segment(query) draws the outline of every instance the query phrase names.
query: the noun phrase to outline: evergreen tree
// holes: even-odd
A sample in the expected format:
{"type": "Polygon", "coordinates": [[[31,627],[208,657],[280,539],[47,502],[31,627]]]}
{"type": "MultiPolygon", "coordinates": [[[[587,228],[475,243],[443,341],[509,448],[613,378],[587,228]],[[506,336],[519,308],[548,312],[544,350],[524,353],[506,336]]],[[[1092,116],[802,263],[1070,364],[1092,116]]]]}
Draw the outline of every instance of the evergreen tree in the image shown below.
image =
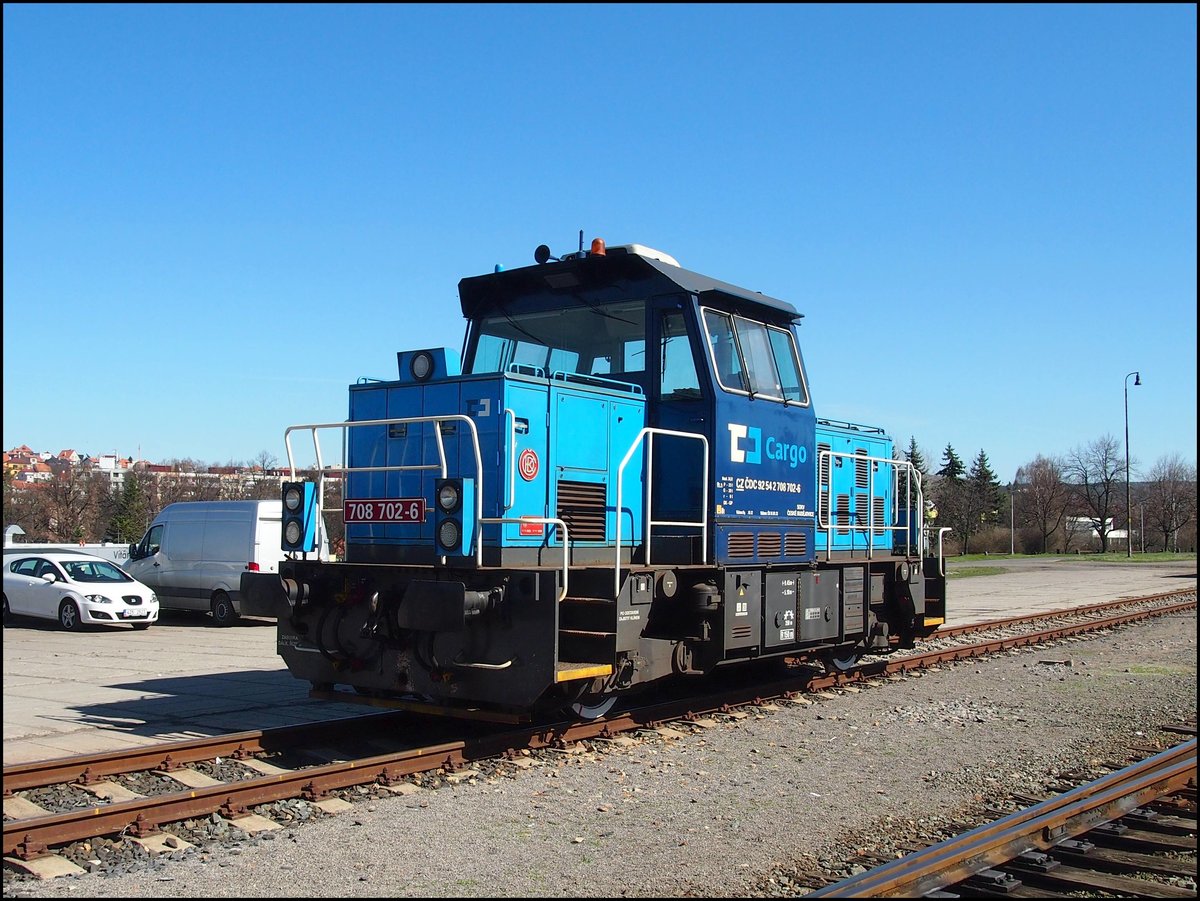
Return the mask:
{"type": "Polygon", "coordinates": [[[923,482],[926,481],[929,474],[925,460],[919,449],[914,437],[910,435],[910,443],[909,448],[905,455],[907,460],[920,474],[923,482]]]}
{"type": "Polygon", "coordinates": [[[972,519],[981,524],[991,524],[997,521],[1000,510],[1000,484],[991,468],[985,452],[982,448],[973,462],[969,477],[971,507],[972,519]]]}
{"type": "Polygon", "coordinates": [[[938,524],[950,527],[953,531],[952,536],[958,539],[962,553],[967,553],[970,536],[976,530],[969,517],[969,486],[965,479],[966,469],[952,446],[948,444],[943,452],[943,464],[937,475],[936,487],[933,493],[936,506],[938,524]]]}
{"type": "Polygon", "coordinates": [[[950,481],[958,481],[962,479],[966,471],[962,462],[950,444],[948,444],[943,452],[943,466],[936,474],[943,479],[950,481]]]}
{"type": "Polygon", "coordinates": [[[104,538],[108,541],[120,543],[131,543],[137,541],[143,534],[150,520],[150,502],[143,488],[141,477],[137,474],[131,472],[126,475],[122,492],[104,538]]]}

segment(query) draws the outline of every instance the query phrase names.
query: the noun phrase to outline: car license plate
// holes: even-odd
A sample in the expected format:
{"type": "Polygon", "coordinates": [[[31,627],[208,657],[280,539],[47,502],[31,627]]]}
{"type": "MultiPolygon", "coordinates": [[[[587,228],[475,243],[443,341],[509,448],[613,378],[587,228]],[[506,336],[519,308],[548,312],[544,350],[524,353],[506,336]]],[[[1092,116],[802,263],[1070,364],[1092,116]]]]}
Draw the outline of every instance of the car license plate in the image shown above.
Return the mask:
{"type": "Polygon", "coordinates": [[[120,614],[123,619],[141,619],[145,618],[149,615],[145,613],[122,611],[120,614]]]}
{"type": "Polygon", "coordinates": [[[347,524],[370,523],[416,523],[423,522],[426,516],[426,506],[424,498],[397,498],[382,500],[345,500],[344,505],[344,520],[347,524]]]}

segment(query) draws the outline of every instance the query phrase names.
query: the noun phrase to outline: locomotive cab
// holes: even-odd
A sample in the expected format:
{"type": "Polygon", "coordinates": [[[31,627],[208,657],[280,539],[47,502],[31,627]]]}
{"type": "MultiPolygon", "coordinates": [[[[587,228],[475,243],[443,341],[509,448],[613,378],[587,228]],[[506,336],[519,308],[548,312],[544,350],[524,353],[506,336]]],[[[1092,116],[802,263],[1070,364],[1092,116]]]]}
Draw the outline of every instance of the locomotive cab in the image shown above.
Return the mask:
{"type": "MultiPolygon", "coordinates": [[[[310,434],[320,462],[320,434],[334,430],[341,439],[345,560],[314,559],[312,540],[285,548],[293,553],[275,579],[246,574],[242,591],[272,598],[278,612],[278,649],[293,674],[324,690],[341,683],[385,702],[415,697],[451,712],[485,709],[524,717],[544,708],[598,716],[623,692],[677,674],[696,674],[759,657],[805,657],[846,667],[861,654],[907,645],[942,622],[945,592],[940,560],[927,554],[920,480],[881,429],[815,417],[797,330],[802,316],[788,303],[683,269],[671,256],[637,245],[609,248],[597,243],[557,260],[540,246],[535,265],[463,279],[458,286],[467,329],[461,356],[448,349],[401,351],[395,381],[351,384],[348,420],[287,430],[289,462],[293,430],[310,434]]],[[[326,469],[311,492],[319,525],[326,469]]]]}

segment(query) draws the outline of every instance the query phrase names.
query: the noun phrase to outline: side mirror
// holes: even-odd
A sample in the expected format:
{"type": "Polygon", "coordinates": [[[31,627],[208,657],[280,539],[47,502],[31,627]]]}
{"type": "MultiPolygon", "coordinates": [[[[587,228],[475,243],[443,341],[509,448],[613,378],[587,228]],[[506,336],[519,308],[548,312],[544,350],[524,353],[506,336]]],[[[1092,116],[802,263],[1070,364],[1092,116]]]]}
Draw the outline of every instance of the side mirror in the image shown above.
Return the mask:
{"type": "Polygon", "coordinates": [[[47,572],[42,574],[41,578],[48,583],[52,584],[58,581],[57,576],[53,573],[47,572]]]}
{"type": "Polygon", "coordinates": [[[134,560],[139,559],[138,554],[138,545],[135,543],[131,543],[129,546],[128,555],[130,560],[134,560]]]}

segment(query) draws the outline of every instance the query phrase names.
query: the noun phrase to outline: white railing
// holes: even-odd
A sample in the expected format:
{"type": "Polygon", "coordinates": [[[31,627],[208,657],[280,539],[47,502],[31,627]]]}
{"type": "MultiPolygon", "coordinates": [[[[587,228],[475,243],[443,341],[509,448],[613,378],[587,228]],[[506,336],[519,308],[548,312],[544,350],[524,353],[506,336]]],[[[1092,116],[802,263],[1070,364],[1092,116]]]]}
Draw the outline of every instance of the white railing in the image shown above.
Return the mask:
{"type": "Polygon", "coordinates": [[[640,446],[645,442],[646,450],[644,462],[645,479],[644,486],[644,544],[646,553],[645,564],[649,565],[651,561],[651,533],[654,526],[675,526],[699,528],[701,536],[701,563],[707,562],[708,459],[708,443],[705,435],[650,427],[644,427],[634,439],[619,466],[617,476],[615,544],[616,548],[616,561],[614,569],[614,598],[620,595],[621,543],[623,509],[622,500],[623,478],[625,469],[640,446]],[[654,520],[652,516],[653,466],[653,440],[647,442],[645,438],[662,435],[701,441],[703,450],[702,493],[700,509],[700,519],[696,521],[676,521],[654,520]]]}
{"type": "Polygon", "coordinates": [[[939,575],[945,577],[943,547],[943,537],[946,532],[953,531],[952,527],[940,527],[938,531],[938,553],[939,575]]]}
{"type": "MultiPolygon", "coordinates": [[[[312,437],[318,475],[317,501],[318,525],[324,521],[321,515],[324,495],[324,480],[326,472],[375,472],[437,470],[442,478],[447,478],[448,474],[442,429],[443,422],[460,421],[468,425],[475,466],[475,535],[479,535],[478,527],[483,496],[483,474],[477,428],[473,420],[466,415],[454,414],[442,416],[410,417],[300,425],[288,427],[285,431],[285,441],[291,478],[295,479],[296,470],[290,435],[296,431],[309,431],[312,437]],[[435,423],[434,433],[439,463],[403,464],[384,466],[325,466],[318,436],[318,430],[340,429],[342,433],[342,461],[347,459],[348,431],[352,428],[416,424],[414,423],[435,423]]],[[[482,540],[476,539],[476,565],[482,565],[482,540]]],[[[347,479],[343,479],[343,492],[348,489],[347,479]]]]}
{"type": "MultiPolygon", "coordinates": [[[[442,416],[411,417],[299,425],[286,428],[285,441],[291,480],[297,476],[290,435],[295,431],[308,431],[312,436],[318,476],[317,499],[317,523],[323,523],[324,478],[327,471],[344,473],[437,470],[443,479],[449,476],[443,439],[442,422],[461,421],[468,425],[475,466],[475,486],[474,525],[476,566],[481,566],[483,545],[481,528],[482,524],[537,523],[553,525],[561,532],[563,548],[562,583],[558,595],[559,602],[566,596],[569,565],[569,535],[566,523],[560,519],[534,516],[488,518],[482,516],[483,478],[478,432],[474,421],[466,415],[455,414],[442,416]],[[347,458],[348,430],[359,427],[406,425],[418,423],[435,423],[434,433],[438,456],[438,463],[405,464],[378,466],[325,466],[318,436],[318,430],[337,429],[342,430],[342,460],[347,458]]],[[[512,508],[514,489],[512,474],[516,468],[514,463],[516,418],[512,410],[506,408],[505,413],[509,426],[509,452],[510,483],[504,509],[512,508]]],[[[349,486],[344,478],[343,491],[349,486]]]]}
{"type": "Polygon", "coordinates": [[[919,471],[908,461],[822,448],[818,451],[817,470],[818,474],[817,497],[817,530],[826,532],[826,560],[833,550],[834,529],[851,534],[851,550],[854,550],[854,533],[867,531],[866,549],[868,560],[874,557],[874,537],[885,532],[905,532],[905,550],[916,545],[918,557],[924,557],[924,503],[919,471]],[[833,460],[836,457],[869,464],[882,463],[891,466],[893,507],[898,497],[900,480],[903,474],[905,484],[906,524],[895,525],[893,512],[885,511],[893,520],[891,525],[875,523],[874,513],[875,495],[875,466],[868,466],[867,492],[868,506],[865,529],[863,524],[835,523],[831,520],[839,511],[834,510],[835,498],[832,487],[833,460]],[[820,482],[820,475],[822,471],[830,473],[828,482],[820,482]],[[821,495],[827,493],[829,503],[822,508],[821,495]]]}
{"type": "MultiPolygon", "coordinates": [[[[537,523],[554,525],[561,532],[562,538],[563,561],[561,570],[562,578],[562,584],[558,591],[556,600],[560,602],[567,596],[568,590],[569,555],[569,537],[567,525],[563,520],[551,517],[521,516],[522,517],[481,518],[477,521],[481,523],[494,524],[511,523],[515,524],[524,523],[537,523]]],[[[547,548],[549,545],[549,536],[546,540],[547,548]]]]}

